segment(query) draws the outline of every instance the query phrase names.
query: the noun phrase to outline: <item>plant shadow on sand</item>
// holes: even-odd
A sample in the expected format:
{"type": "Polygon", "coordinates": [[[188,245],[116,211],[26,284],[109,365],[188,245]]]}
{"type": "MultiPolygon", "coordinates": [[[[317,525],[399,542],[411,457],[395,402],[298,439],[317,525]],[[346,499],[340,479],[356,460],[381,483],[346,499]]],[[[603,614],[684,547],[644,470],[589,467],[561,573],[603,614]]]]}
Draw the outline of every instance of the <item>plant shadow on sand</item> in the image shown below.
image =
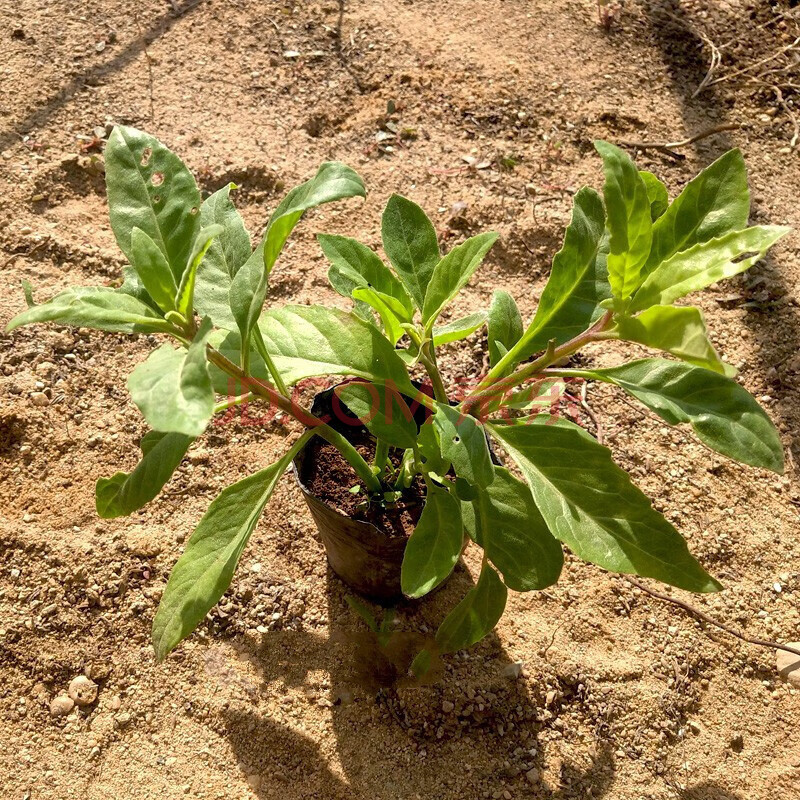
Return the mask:
{"type": "Polygon", "coordinates": [[[328,569],[327,599],[331,633],[327,639],[305,631],[268,633],[247,656],[260,672],[264,691],[287,694],[307,686],[312,673],[328,674],[328,687],[322,694],[334,704],[328,709],[335,737],[335,753],[311,733],[302,733],[302,716],[292,729],[258,711],[226,709],[223,714],[227,738],[245,773],[257,776],[253,787],[258,798],[297,798],[393,800],[427,796],[459,798],[474,795],[479,787],[491,794],[508,789],[514,797],[561,798],[607,796],[614,779],[613,745],[607,740],[598,740],[591,761],[586,769],[564,761],[557,786],[527,778],[532,768],[541,775],[546,756],[538,736],[543,727],[544,697],[535,696],[494,633],[466,654],[449,656],[433,670],[430,685],[406,686],[404,669],[424,641],[424,635],[404,632],[423,626],[433,629],[447,606],[456,602],[474,582],[461,564],[448,584],[429,603],[398,608],[398,631],[385,649],[379,649],[376,639],[346,603],[347,589],[328,569]]]}

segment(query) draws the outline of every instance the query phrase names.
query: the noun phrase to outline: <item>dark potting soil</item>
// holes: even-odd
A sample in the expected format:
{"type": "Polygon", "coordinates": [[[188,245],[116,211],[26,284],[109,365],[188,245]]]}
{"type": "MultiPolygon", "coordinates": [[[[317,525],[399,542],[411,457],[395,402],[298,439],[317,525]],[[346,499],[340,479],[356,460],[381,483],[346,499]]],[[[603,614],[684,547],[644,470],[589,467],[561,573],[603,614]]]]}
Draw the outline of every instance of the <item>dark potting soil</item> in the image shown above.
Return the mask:
{"type": "MultiPolygon", "coordinates": [[[[337,511],[354,519],[371,523],[390,536],[410,536],[420,517],[424,504],[424,483],[418,476],[412,485],[397,502],[386,506],[376,502],[364,503],[367,494],[357,475],[335,447],[316,436],[308,443],[303,461],[302,482],[313,495],[337,511]],[[355,494],[349,490],[358,483],[362,490],[355,494]]],[[[374,442],[367,437],[351,440],[361,455],[370,463],[374,455],[374,442]]],[[[402,451],[391,450],[390,457],[392,463],[398,467],[402,451]]]]}

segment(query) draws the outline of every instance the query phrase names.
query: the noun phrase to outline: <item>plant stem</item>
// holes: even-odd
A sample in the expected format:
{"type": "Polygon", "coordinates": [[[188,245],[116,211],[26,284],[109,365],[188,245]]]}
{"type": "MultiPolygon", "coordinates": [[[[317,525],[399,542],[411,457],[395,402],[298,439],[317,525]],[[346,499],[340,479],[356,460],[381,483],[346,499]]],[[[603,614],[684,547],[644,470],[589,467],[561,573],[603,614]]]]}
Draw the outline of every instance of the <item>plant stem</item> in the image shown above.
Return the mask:
{"type": "Polygon", "coordinates": [[[212,347],[208,346],[207,353],[209,361],[228,374],[242,381],[245,387],[250,389],[252,393],[264,398],[275,404],[278,408],[297,420],[334,446],[350,464],[370,491],[374,493],[382,492],[382,485],[373,473],[369,465],[352,445],[340,434],[332,429],[320,419],[304,409],[289,398],[281,394],[271,386],[256,378],[246,375],[244,371],[212,347]]]}
{"type": "Polygon", "coordinates": [[[435,399],[439,402],[445,404],[449,404],[449,400],[436,362],[435,352],[433,346],[432,341],[428,340],[423,346],[420,351],[420,362],[425,368],[430,378],[433,388],[435,399]]]}
{"type": "Polygon", "coordinates": [[[607,311],[598,321],[585,331],[558,347],[549,346],[543,355],[504,378],[499,378],[508,356],[514,352],[514,348],[497,364],[479,384],[475,391],[462,401],[461,408],[466,414],[475,406],[481,407],[501,398],[504,393],[540,372],[553,363],[576,352],[590,342],[609,337],[605,333],[613,319],[613,311],[607,311]]]}
{"type": "Polygon", "coordinates": [[[256,394],[252,392],[234,397],[216,404],[214,408],[214,414],[218,413],[240,404],[248,403],[257,398],[256,394]]]}
{"type": "Polygon", "coordinates": [[[260,331],[257,325],[252,328],[254,335],[254,342],[257,350],[266,364],[274,383],[279,392],[287,398],[289,393],[285,383],[282,378],[267,349],[260,331]]]}
{"type": "Polygon", "coordinates": [[[389,444],[383,440],[378,439],[376,443],[376,449],[373,464],[373,471],[377,471],[377,476],[381,476],[385,469],[388,461],[389,451],[389,444]]]}

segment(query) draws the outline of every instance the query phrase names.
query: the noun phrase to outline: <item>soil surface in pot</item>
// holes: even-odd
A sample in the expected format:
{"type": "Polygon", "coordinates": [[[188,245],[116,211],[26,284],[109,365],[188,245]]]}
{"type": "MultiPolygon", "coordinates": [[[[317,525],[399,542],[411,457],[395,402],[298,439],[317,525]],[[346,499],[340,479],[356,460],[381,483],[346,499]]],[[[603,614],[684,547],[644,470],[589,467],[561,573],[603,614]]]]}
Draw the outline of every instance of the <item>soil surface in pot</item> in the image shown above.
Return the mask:
{"type": "MultiPolygon", "coordinates": [[[[365,503],[366,492],[352,468],[335,447],[316,436],[308,444],[301,477],[301,481],[313,495],[337,511],[354,519],[371,523],[390,536],[410,536],[424,508],[424,482],[417,477],[411,487],[405,491],[398,502],[385,507],[378,503],[365,503]],[[358,483],[362,490],[354,494],[349,490],[358,483]]],[[[350,438],[359,453],[370,463],[374,456],[374,442],[366,436],[360,435],[350,438]]],[[[393,450],[389,455],[393,465],[398,466],[401,453],[393,450]]]]}

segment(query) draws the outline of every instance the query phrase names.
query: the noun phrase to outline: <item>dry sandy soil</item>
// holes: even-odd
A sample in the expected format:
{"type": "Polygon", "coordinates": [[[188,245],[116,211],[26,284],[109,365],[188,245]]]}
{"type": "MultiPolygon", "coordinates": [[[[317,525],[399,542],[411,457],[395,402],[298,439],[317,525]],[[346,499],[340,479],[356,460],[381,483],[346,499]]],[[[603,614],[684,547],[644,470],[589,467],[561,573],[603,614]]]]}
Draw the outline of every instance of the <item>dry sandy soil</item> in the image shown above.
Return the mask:
{"type": "MultiPolygon", "coordinates": [[[[154,665],[148,631],[166,576],[207,504],[221,487],[271,461],[297,429],[289,423],[219,425],[197,444],[160,499],[130,518],[103,522],[94,515],[93,482],[134,463],[144,424],[124,389],[124,378],[154,345],[151,340],[40,326],[0,337],[0,795],[14,800],[224,798],[607,798],[617,800],[752,800],[800,795],[799,693],[776,676],[773,652],[746,646],[641,593],[624,580],[571,560],[558,587],[540,594],[514,595],[497,632],[467,654],[451,658],[435,687],[374,689],[360,620],[346,607],[344,587],[329,574],[313,524],[290,477],[284,478],[246,553],[233,587],[206,625],[161,666],[154,665]],[[100,685],[98,701],[63,718],[50,717],[48,702],[84,671],[100,685]]],[[[674,0],[626,2],[605,31],[592,0],[331,0],[293,5],[263,0],[207,0],[187,8],[166,2],[3,0],[0,4],[0,324],[25,306],[19,281],[29,279],[39,300],[70,284],[114,284],[123,265],[108,226],[100,153],[92,132],[116,121],[146,128],[181,153],[207,192],[234,180],[238,205],[256,235],[286,188],[309,177],[324,158],[342,159],[362,172],[370,197],[309,213],[273,275],[272,301],[344,303],[328,289],[314,231],[331,229],[378,244],[380,208],[392,191],[404,192],[430,210],[446,248],[478,230],[497,229],[503,238],[453,313],[487,306],[493,288],[507,288],[530,315],[569,217],[571,190],[601,179],[591,140],[670,142],[727,122],[742,125],[683,148],[683,162],[648,148],[637,157],[676,192],[693,173],[731,146],[741,146],[751,171],[754,220],[800,227],[798,149],[791,149],[798,54],[783,50],[797,37],[799,10],[786,0],[674,0]],[[708,40],[723,48],[716,83],[694,98],[711,56],[708,40]],[[389,120],[405,139],[383,139],[389,120]]],[[[688,537],[694,553],[726,584],[724,593],[693,601],[720,619],[753,635],[787,641],[800,639],[800,498],[795,463],[800,455],[800,261],[796,233],[751,273],[699,297],[718,346],[779,425],[788,457],[785,478],[735,466],[604,389],[591,388],[588,398],[619,461],[688,537]]],[[[398,610],[401,630],[430,631],[476,572],[473,553],[445,590],[424,604],[398,610]]],[[[450,379],[470,376],[481,366],[477,340],[454,347],[445,359],[450,379]]],[[[617,350],[589,356],[609,365],[632,353],[617,350]]]]}

